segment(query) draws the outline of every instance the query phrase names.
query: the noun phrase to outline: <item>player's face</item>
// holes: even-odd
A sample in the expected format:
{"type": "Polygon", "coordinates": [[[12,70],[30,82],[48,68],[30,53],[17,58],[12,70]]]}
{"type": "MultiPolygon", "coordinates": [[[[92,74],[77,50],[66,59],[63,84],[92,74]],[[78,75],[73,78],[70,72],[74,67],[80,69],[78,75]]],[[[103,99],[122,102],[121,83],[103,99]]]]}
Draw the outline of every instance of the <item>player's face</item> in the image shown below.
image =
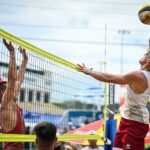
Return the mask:
{"type": "Polygon", "coordinates": [[[140,65],[141,65],[140,69],[143,70],[145,70],[150,71],[150,56],[148,55],[144,55],[144,57],[142,57],[139,61],[140,65]]]}
{"type": "Polygon", "coordinates": [[[145,54],[139,61],[140,65],[143,66],[146,62],[146,61],[148,58],[147,54],[146,56],[145,54]]]}
{"type": "Polygon", "coordinates": [[[92,147],[93,145],[93,147],[97,145],[97,140],[88,140],[90,146],[92,147]]]}

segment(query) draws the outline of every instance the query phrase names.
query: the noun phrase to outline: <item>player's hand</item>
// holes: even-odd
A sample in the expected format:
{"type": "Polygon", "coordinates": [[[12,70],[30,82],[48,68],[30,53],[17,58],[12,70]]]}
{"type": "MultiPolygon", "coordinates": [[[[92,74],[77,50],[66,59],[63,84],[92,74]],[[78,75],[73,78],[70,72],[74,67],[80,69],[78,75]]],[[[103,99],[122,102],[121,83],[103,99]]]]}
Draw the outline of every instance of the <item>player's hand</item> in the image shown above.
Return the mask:
{"type": "Polygon", "coordinates": [[[28,61],[28,56],[25,49],[19,46],[19,48],[18,48],[21,54],[22,54],[23,60],[28,61]]]}
{"type": "Polygon", "coordinates": [[[14,52],[15,51],[14,47],[11,42],[7,42],[4,38],[3,41],[3,42],[5,46],[9,51],[10,52],[14,52]]]}
{"type": "Polygon", "coordinates": [[[82,72],[87,75],[91,75],[90,74],[92,70],[92,68],[90,69],[87,68],[83,62],[82,65],[78,64],[77,63],[76,69],[77,71],[82,72]]]}

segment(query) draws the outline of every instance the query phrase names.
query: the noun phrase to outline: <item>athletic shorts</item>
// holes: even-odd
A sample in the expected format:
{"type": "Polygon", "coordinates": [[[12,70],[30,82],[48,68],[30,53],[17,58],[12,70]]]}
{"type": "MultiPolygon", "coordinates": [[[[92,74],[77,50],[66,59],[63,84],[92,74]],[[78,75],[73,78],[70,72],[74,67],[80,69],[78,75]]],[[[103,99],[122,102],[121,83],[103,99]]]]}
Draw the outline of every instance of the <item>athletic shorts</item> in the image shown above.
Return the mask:
{"type": "Polygon", "coordinates": [[[144,139],[149,129],[149,126],[150,125],[146,124],[131,120],[129,120],[122,118],[117,132],[116,135],[114,143],[114,147],[123,148],[123,150],[144,150],[144,139]]]}

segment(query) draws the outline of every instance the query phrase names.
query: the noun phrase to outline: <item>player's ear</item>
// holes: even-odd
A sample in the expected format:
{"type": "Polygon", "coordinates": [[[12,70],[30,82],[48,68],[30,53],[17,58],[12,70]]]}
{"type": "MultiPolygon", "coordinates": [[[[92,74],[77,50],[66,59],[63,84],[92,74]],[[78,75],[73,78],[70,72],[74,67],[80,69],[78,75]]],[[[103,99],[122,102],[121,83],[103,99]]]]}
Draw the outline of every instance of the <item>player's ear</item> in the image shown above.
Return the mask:
{"type": "Polygon", "coordinates": [[[149,57],[146,61],[146,65],[148,69],[149,68],[150,71],[150,59],[149,57]]]}

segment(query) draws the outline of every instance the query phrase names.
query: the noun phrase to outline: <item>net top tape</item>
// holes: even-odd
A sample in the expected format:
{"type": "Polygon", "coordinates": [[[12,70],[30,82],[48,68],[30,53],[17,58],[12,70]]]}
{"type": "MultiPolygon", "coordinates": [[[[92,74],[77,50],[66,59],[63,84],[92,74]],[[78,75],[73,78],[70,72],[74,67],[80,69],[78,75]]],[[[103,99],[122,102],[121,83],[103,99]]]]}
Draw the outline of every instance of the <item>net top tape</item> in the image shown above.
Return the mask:
{"type": "Polygon", "coordinates": [[[29,51],[30,51],[46,58],[54,61],[58,63],[66,66],[70,68],[75,69],[76,65],[64,59],[52,54],[48,52],[46,52],[46,51],[31,44],[30,43],[23,40],[13,35],[2,29],[0,29],[0,37],[10,41],[28,50],[29,51]]]}

